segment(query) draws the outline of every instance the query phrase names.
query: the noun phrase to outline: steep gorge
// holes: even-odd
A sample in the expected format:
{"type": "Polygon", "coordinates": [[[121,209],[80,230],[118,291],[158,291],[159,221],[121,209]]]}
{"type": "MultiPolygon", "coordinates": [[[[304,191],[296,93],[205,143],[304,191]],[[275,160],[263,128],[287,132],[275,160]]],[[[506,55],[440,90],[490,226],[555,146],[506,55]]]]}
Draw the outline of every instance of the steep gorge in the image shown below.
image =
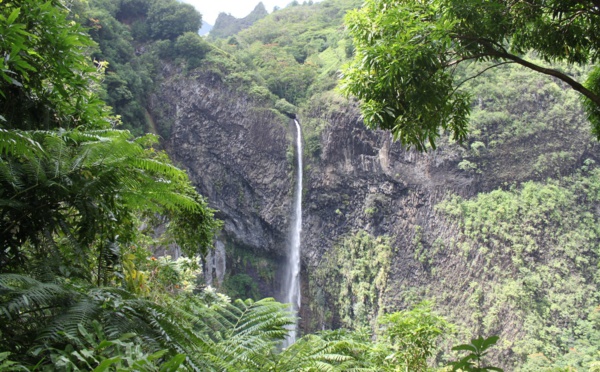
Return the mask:
{"type": "MultiPolygon", "coordinates": [[[[544,309],[537,311],[520,302],[528,295],[521,274],[523,270],[536,271],[536,263],[549,261],[541,252],[554,247],[540,241],[540,253],[530,257],[524,267],[509,261],[511,243],[468,247],[464,224],[436,206],[453,195],[472,201],[480,193],[498,189],[513,190],[531,180],[543,181],[550,177],[569,177],[585,164],[596,161],[597,145],[591,142],[581,114],[576,110],[571,113],[571,120],[550,122],[527,135],[508,137],[494,145],[488,140],[502,137],[506,130],[506,122],[487,120],[486,144],[462,147],[448,142],[425,154],[405,149],[393,142],[389,133],[367,130],[362,123],[356,105],[329,93],[314,97],[299,116],[303,122],[322,125],[317,145],[306,155],[302,236],[302,297],[300,331],[309,332],[325,328],[372,324],[378,312],[405,309],[424,299],[434,299],[439,311],[461,327],[460,341],[473,335],[498,333],[503,340],[502,351],[496,357],[506,366],[521,363],[526,355],[536,350],[534,345],[523,346],[522,339],[530,340],[546,328],[527,329],[524,318],[542,316],[541,323],[552,323],[544,309]],[[319,272],[320,267],[330,267],[329,280],[335,277],[339,262],[327,262],[329,251],[361,230],[374,238],[387,237],[391,248],[384,285],[360,294],[358,281],[348,292],[350,318],[365,312],[364,322],[351,324],[341,316],[340,303],[319,272]],[[503,293],[506,286],[523,293],[503,293]],[[535,169],[533,158],[542,165],[535,169]],[[474,166],[464,168],[465,160],[474,166]],[[568,142],[551,139],[570,138],[568,142]],[[500,254],[484,253],[492,249],[500,254]]],[[[294,128],[290,120],[270,107],[268,102],[257,100],[225,83],[220,75],[198,70],[185,79],[172,66],[166,65],[162,87],[152,99],[156,120],[172,119],[173,124],[168,149],[173,158],[187,169],[199,191],[206,196],[226,225],[220,238],[227,246],[228,276],[249,275],[256,284],[259,296],[274,296],[278,294],[291,213],[294,166],[289,154],[293,148],[294,128]]],[[[580,285],[593,288],[596,278],[587,267],[578,266],[556,278],[582,277],[580,285]]],[[[569,102],[571,93],[558,90],[545,96],[539,96],[530,104],[543,107],[557,101],[569,102]]],[[[591,236],[585,242],[591,264],[598,262],[598,237],[591,236]]],[[[599,199],[588,199],[592,219],[597,222],[599,199]]],[[[548,294],[548,286],[543,285],[535,290],[540,301],[548,294]]],[[[569,227],[542,222],[561,235],[569,227]]],[[[506,115],[521,116],[522,105],[515,104],[506,115]]],[[[597,299],[592,296],[578,304],[587,310],[597,299]]],[[[571,253],[553,252],[569,265],[571,253]]],[[[537,86],[523,86],[525,91],[549,84],[541,79],[537,86]]],[[[573,327],[578,320],[574,317],[563,320],[573,327]]],[[[483,136],[474,136],[470,145],[480,142],[483,136]]],[[[568,295],[563,287],[554,295],[568,295]]],[[[544,225],[534,224],[531,229],[544,229],[544,225]]]]}

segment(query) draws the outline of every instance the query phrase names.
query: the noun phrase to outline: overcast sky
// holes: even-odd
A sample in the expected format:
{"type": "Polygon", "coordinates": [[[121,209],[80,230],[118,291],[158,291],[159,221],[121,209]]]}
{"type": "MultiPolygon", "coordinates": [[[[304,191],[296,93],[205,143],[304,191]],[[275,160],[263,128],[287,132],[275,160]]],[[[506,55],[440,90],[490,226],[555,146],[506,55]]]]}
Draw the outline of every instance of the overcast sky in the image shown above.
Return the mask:
{"type": "MultiPolygon", "coordinates": [[[[206,22],[213,25],[219,13],[224,12],[232,15],[237,18],[242,18],[249,14],[261,0],[184,0],[183,2],[191,4],[202,14],[203,23],[206,22]]],[[[294,0],[262,0],[262,1],[266,9],[270,14],[275,6],[283,8],[294,0]]],[[[298,0],[299,4],[305,0],[298,0]]],[[[317,2],[321,0],[313,0],[313,2],[317,2]]]]}

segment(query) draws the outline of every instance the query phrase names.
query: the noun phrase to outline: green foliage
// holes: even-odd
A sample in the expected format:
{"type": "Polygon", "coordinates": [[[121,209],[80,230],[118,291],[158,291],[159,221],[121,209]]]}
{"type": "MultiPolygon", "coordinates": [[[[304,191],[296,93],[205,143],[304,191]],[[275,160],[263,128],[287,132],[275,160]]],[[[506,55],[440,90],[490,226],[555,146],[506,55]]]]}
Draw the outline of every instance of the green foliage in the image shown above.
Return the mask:
{"type": "MultiPolygon", "coordinates": [[[[188,254],[207,250],[218,225],[204,199],[195,192],[185,173],[172,165],[164,153],[153,150],[157,138],[150,136],[135,138],[128,132],[108,128],[119,121],[109,116],[107,107],[96,94],[103,67],[96,70],[86,55],[93,43],[77,23],[68,19],[68,12],[59,4],[29,0],[19,8],[15,2],[7,2],[0,23],[8,36],[0,41],[5,57],[2,67],[4,79],[0,81],[2,100],[0,112],[5,129],[0,132],[0,186],[0,225],[3,249],[0,253],[0,270],[25,270],[24,261],[47,261],[44,269],[60,275],[82,277],[90,280],[94,271],[97,283],[107,285],[118,266],[121,245],[131,244],[137,236],[137,215],[162,213],[172,221],[168,231],[188,254]],[[16,44],[9,47],[7,40],[16,44]],[[6,74],[10,70],[10,80],[6,74]]],[[[117,90],[117,94],[127,99],[127,90],[117,90]]],[[[118,78],[109,79],[120,84],[118,78]]]]}
{"type": "Polygon", "coordinates": [[[222,285],[222,290],[226,293],[233,298],[247,298],[258,299],[260,295],[258,287],[255,281],[249,275],[242,273],[226,277],[222,285]]]}
{"type": "Polygon", "coordinates": [[[3,128],[37,129],[72,128],[84,124],[91,128],[99,128],[107,126],[107,109],[94,92],[100,77],[84,52],[94,45],[92,41],[83,31],[81,26],[68,20],[68,12],[62,7],[50,2],[45,3],[35,0],[25,1],[4,1],[0,10],[0,50],[3,56],[0,62],[0,123],[3,128]]]}
{"type": "Polygon", "coordinates": [[[449,330],[449,325],[443,318],[432,312],[430,304],[423,303],[410,310],[385,315],[382,322],[383,326],[378,332],[376,338],[364,329],[352,331],[342,329],[333,331],[324,331],[303,337],[279,355],[275,364],[268,370],[279,371],[427,371],[431,370],[427,364],[427,358],[437,353],[437,342],[441,335],[449,330]]]}
{"type": "Polygon", "coordinates": [[[376,317],[384,312],[384,295],[387,288],[387,277],[390,265],[392,250],[388,236],[375,237],[364,231],[360,231],[345,238],[325,254],[321,263],[310,279],[312,283],[311,288],[318,288],[319,293],[313,295],[317,307],[316,312],[323,323],[331,322],[333,326],[353,328],[368,326],[375,328],[376,317]]]}
{"type": "Polygon", "coordinates": [[[284,114],[288,115],[295,116],[297,109],[294,105],[291,104],[283,98],[278,100],[277,100],[275,104],[275,109],[276,109],[284,114]]]}
{"type": "Polygon", "coordinates": [[[428,371],[427,359],[433,355],[437,345],[438,338],[449,330],[450,325],[444,318],[432,312],[432,304],[424,302],[416,305],[413,309],[380,316],[379,322],[382,327],[378,341],[390,345],[391,353],[386,357],[385,364],[390,365],[401,365],[405,371],[428,371]]]}
{"type": "Polygon", "coordinates": [[[213,333],[215,337],[219,334],[222,339],[214,344],[214,356],[215,364],[222,370],[234,371],[246,368],[258,370],[269,364],[270,353],[273,349],[287,334],[286,326],[292,324],[291,317],[286,311],[287,306],[276,302],[272,299],[264,299],[256,302],[249,300],[236,300],[233,304],[215,312],[216,317],[220,315],[223,329],[213,333]]]}
{"type": "Polygon", "coordinates": [[[137,20],[146,16],[150,6],[150,2],[146,0],[120,0],[118,9],[115,14],[117,19],[122,22],[125,22],[133,20],[137,20]]]}
{"type": "Polygon", "coordinates": [[[118,249],[118,244],[130,244],[135,235],[134,215],[138,213],[161,213],[173,219],[168,231],[188,254],[208,250],[217,226],[204,200],[194,192],[185,173],[172,165],[164,155],[146,146],[154,141],[150,136],[133,141],[129,132],[111,130],[85,131],[73,130],[60,132],[44,131],[21,131],[3,132],[3,142],[8,141],[16,134],[27,141],[6,155],[0,168],[0,180],[3,189],[0,225],[3,231],[2,242],[6,248],[0,257],[3,269],[10,267],[15,268],[22,264],[27,252],[34,253],[38,259],[58,255],[73,274],[80,276],[89,274],[92,263],[97,259],[99,281],[105,268],[115,263],[113,257],[106,261],[108,249],[118,249]],[[25,243],[31,244],[33,251],[26,249],[25,243]],[[68,241],[64,247],[61,242],[62,237],[68,241]]]}
{"type": "Polygon", "coordinates": [[[597,306],[584,319],[580,319],[574,328],[574,339],[567,350],[562,351],[562,355],[548,356],[543,353],[535,353],[528,355],[525,363],[521,366],[520,371],[526,372],[562,370],[573,371],[593,371],[597,368],[600,357],[598,353],[598,346],[600,343],[600,315],[597,306]]]}
{"type": "Polygon", "coordinates": [[[596,209],[599,202],[600,174],[598,169],[589,169],[583,173],[579,173],[561,180],[542,183],[528,182],[508,190],[495,190],[470,200],[454,197],[439,205],[439,209],[459,226],[460,232],[452,245],[453,254],[461,254],[465,261],[482,268],[482,275],[494,274],[494,282],[482,278],[472,283],[470,292],[473,304],[482,311],[474,314],[474,332],[492,332],[504,322],[501,315],[507,311],[518,314],[522,322],[522,333],[512,344],[504,343],[498,349],[509,349],[524,359],[528,355],[541,354],[550,360],[558,360],[575,346],[586,352],[570,354],[579,364],[595,357],[597,330],[595,310],[600,300],[596,289],[597,273],[595,268],[600,261],[600,239],[596,209]]]}
{"type": "MultiPolygon", "coordinates": [[[[91,36],[98,44],[99,49],[94,52],[95,59],[108,62],[108,73],[103,82],[103,86],[106,92],[103,97],[106,101],[123,120],[123,127],[130,130],[137,136],[152,128],[151,123],[147,120],[145,108],[146,99],[154,88],[158,69],[159,59],[152,51],[156,47],[140,43],[146,43],[150,38],[150,25],[146,20],[149,3],[138,6],[137,1],[126,1],[117,3],[94,0],[81,17],[88,20],[85,25],[89,27],[91,36]],[[132,23],[131,26],[120,21],[132,23]]],[[[173,53],[169,53],[168,57],[172,57],[173,53]]]]}
{"type": "Polygon", "coordinates": [[[234,244],[226,244],[227,257],[231,258],[227,263],[227,272],[219,289],[221,291],[233,299],[239,299],[252,298],[256,299],[264,297],[266,293],[262,293],[259,287],[259,283],[272,283],[275,279],[279,264],[278,260],[262,252],[245,249],[234,244]]]}
{"type": "Polygon", "coordinates": [[[149,354],[144,351],[140,342],[131,342],[136,334],[125,334],[114,340],[107,340],[99,322],[92,322],[92,332],[82,326],[78,327],[79,333],[78,337],[67,337],[70,343],[62,350],[52,349],[48,357],[52,362],[54,368],[72,371],[87,371],[91,370],[98,371],[110,370],[127,371],[177,371],[185,360],[185,355],[178,354],[167,360],[161,359],[169,350],[162,350],[149,354]]]}
{"type": "Polygon", "coordinates": [[[147,17],[147,21],[150,25],[151,37],[156,40],[161,39],[166,39],[173,40],[187,32],[197,33],[201,26],[201,16],[192,5],[179,2],[172,0],[154,0],[150,6],[147,17]]]}
{"type": "Polygon", "coordinates": [[[442,57],[452,41],[446,36],[448,23],[428,23],[422,21],[436,19],[440,10],[438,6],[411,2],[388,4],[384,1],[367,1],[365,7],[350,13],[346,21],[355,44],[355,53],[353,63],[345,68],[341,89],[347,94],[355,96],[362,101],[361,107],[366,125],[371,128],[391,129],[395,139],[406,145],[413,145],[422,152],[428,144],[435,148],[435,140],[439,135],[439,128],[450,130],[458,141],[465,139],[470,100],[467,94],[455,91],[452,77],[443,73],[448,58],[442,57]]]}
{"type": "Polygon", "coordinates": [[[43,283],[19,275],[0,275],[0,349],[13,352],[20,363],[48,367],[61,365],[72,370],[110,366],[135,370],[159,370],[151,366],[160,361],[160,371],[174,371],[182,361],[188,368],[206,370],[258,370],[269,362],[270,352],[287,334],[286,326],[293,322],[284,305],[267,298],[256,302],[251,300],[231,302],[226,298],[207,290],[196,297],[186,294],[167,300],[167,306],[162,306],[114,288],[94,288],[43,283]],[[183,362],[182,352],[188,355],[183,362]]]}
{"type": "Polygon", "coordinates": [[[8,358],[10,354],[9,352],[0,352],[0,370],[9,372],[18,371],[28,371],[28,369],[24,366],[18,363],[8,360],[8,358]]]}
{"type": "MultiPolygon", "coordinates": [[[[459,169],[463,169],[482,180],[484,189],[495,188],[499,185],[524,182],[530,180],[542,181],[548,178],[559,178],[571,174],[581,163],[582,149],[589,145],[590,138],[586,118],[582,111],[579,95],[574,91],[566,88],[565,84],[545,78],[521,66],[513,65],[499,66],[476,78],[467,82],[462,86],[471,93],[474,99],[469,124],[469,137],[462,147],[454,147],[462,158],[457,165],[459,169]]],[[[479,63],[457,68],[456,75],[467,76],[475,74],[490,66],[492,63],[479,63]]],[[[589,69],[555,63],[554,67],[572,76],[583,77],[589,69]]],[[[445,145],[453,143],[444,137],[440,143],[445,145]]],[[[541,61],[530,55],[530,60],[541,61]]]]}
{"type": "MultiPolygon", "coordinates": [[[[579,113],[581,109],[578,95],[574,92],[566,89],[566,84],[541,77],[530,70],[518,65],[503,65],[487,71],[476,79],[471,80],[462,85],[475,97],[469,129],[470,133],[475,137],[483,135],[495,135],[489,139],[501,142],[515,138],[533,134],[538,131],[556,126],[564,126],[566,122],[573,120],[574,113],[579,113]]],[[[457,69],[457,75],[466,78],[492,66],[492,63],[477,63],[457,69]]],[[[555,63],[553,67],[575,77],[581,78],[588,72],[588,68],[555,63]]],[[[585,127],[585,119],[577,114],[575,126],[585,127]]],[[[528,55],[528,59],[539,64],[543,62],[534,55],[528,55]]],[[[486,138],[482,137],[484,144],[486,138]]]]}
{"type": "Polygon", "coordinates": [[[373,370],[367,361],[363,360],[365,355],[360,353],[367,352],[372,345],[368,338],[358,336],[343,330],[338,331],[325,331],[312,335],[308,335],[303,337],[281,353],[274,366],[269,370],[276,371],[327,371],[338,372],[357,370],[373,370]]]}
{"type": "Polygon", "coordinates": [[[457,345],[451,349],[455,351],[465,351],[469,352],[466,356],[455,362],[449,363],[453,367],[451,371],[477,372],[494,371],[503,372],[502,369],[495,367],[483,365],[483,359],[487,353],[489,348],[493,346],[498,340],[499,336],[491,336],[485,339],[481,336],[475,339],[472,339],[470,344],[465,344],[457,345]]]}
{"type": "Polygon", "coordinates": [[[200,36],[195,32],[187,32],[177,38],[174,44],[174,48],[177,55],[187,61],[187,67],[191,69],[199,66],[201,61],[210,49],[210,45],[200,36]]]}
{"type": "MultiPolygon", "coordinates": [[[[596,102],[589,99],[584,99],[583,103],[584,103],[585,108],[588,115],[588,119],[592,125],[592,129],[593,133],[596,137],[600,138],[600,105],[596,102]]],[[[597,66],[592,69],[585,83],[585,86],[592,91],[595,95],[600,96],[600,66],[597,66]]]]}
{"type": "Polygon", "coordinates": [[[103,82],[105,93],[103,97],[122,119],[123,127],[138,135],[151,130],[167,139],[170,135],[170,128],[154,122],[146,110],[148,99],[158,84],[159,68],[163,60],[180,62],[185,61],[188,69],[197,68],[210,48],[208,44],[196,34],[202,19],[191,5],[169,0],[154,0],[150,1],[130,0],[116,2],[112,1],[92,0],[87,9],[82,10],[79,16],[84,19],[92,37],[99,44],[93,55],[95,59],[108,62],[108,73],[103,82]]]}
{"type": "Polygon", "coordinates": [[[266,87],[276,96],[287,101],[296,106],[303,104],[313,94],[332,89],[335,85],[337,70],[345,58],[343,41],[346,34],[339,31],[343,15],[346,10],[360,5],[360,1],[352,0],[337,0],[311,5],[291,6],[267,16],[236,35],[234,41],[216,40],[216,44],[224,53],[216,58],[230,70],[223,74],[231,83],[239,85],[241,78],[247,79],[246,90],[256,90],[256,86],[266,87]],[[229,79],[233,74],[236,79],[229,79]]]}
{"type": "Polygon", "coordinates": [[[521,56],[530,51],[534,52],[547,63],[561,61],[583,65],[596,63],[599,59],[600,38],[594,30],[599,16],[594,3],[577,4],[558,0],[550,3],[517,1],[513,4],[500,1],[456,0],[442,0],[425,3],[417,1],[369,0],[362,9],[350,13],[346,20],[355,45],[354,61],[345,68],[342,84],[343,91],[360,99],[365,122],[369,127],[388,129],[405,145],[414,146],[423,152],[428,144],[435,148],[435,142],[443,130],[449,130],[455,140],[462,141],[466,138],[470,96],[462,86],[464,82],[478,78],[484,70],[466,77],[455,73],[458,65],[474,61],[491,61],[490,69],[506,63],[516,63],[536,72],[556,77],[583,95],[595,134],[599,133],[594,121],[600,104],[596,81],[592,74],[585,86],[560,70],[548,68],[541,64],[521,56]]]}
{"type": "Polygon", "coordinates": [[[202,271],[198,262],[200,257],[187,258],[189,257],[180,257],[176,260],[172,260],[170,256],[157,257],[141,254],[143,251],[128,255],[131,262],[130,270],[125,272],[126,288],[130,291],[135,293],[138,288],[144,289],[136,293],[151,297],[160,302],[163,297],[183,293],[189,293],[197,289],[197,283],[198,277],[202,275],[202,271]],[[132,276],[137,274],[144,278],[136,281],[132,276]],[[133,270],[140,270],[135,273],[133,270]],[[137,284],[137,287],[131,284],[137,284]]]}
{"type": "MultiPolygon", "coordinates": [[[[141,339],[134,339],[126,333],[134,331],[146,342],[144,350],[159,351],[167,342],[156,337],[163,332],[173,335],[163,328],[170,322],[158,305],[133,297],[123,290],[92,288],[85,286],[70,286],[58,284],[42,283],[21,275],[0,275],[0,285],[2,317],[0,344],[1,349],[13,352],[24,363],[37,364],[36,359],[46,365],[57,363],[61,360],[65,363],[85,363],[77,365],[83,368],[92,361],[100,365],[103,358],[113,357],[115,353],[123,353],[111,347],[118,345],[103,340],[105,331],[113,337],[124,337],[120,340],[130,339],[137,345],[141,344],[141,339]],[[86,350],[98,346],[96,357],[86,350]],[[86,358],[77,358],[76,351],[86,358]]],[[[122,347],[131,352],[130,346],[120,344],[117,348],[122,347]]],[[[140,352],[139,346],[132,351],[140,352]]]]}

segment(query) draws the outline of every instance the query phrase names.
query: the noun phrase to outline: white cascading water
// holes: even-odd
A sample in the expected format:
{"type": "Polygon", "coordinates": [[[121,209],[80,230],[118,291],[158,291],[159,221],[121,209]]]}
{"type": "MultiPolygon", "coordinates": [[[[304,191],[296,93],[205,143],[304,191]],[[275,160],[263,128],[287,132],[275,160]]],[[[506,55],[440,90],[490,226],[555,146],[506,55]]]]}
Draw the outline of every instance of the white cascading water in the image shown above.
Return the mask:
{"type": "MultiPolygon", "coordinates": [[[[301,246],[300,238],[302,226],[302,172],[303,168],[302,155],[302,145],[301,128],[297,120],[294,120],[297,131],[297,177],[294,195],[292,222],[292,228],[290,232],[290,244],[288,248],[288,260],[284,276],[284,285],[283,302],[290,304],[295,315],[300,307],[301,300],[300,285],[300,250],[301,246]]],[[[297,328],[297,324],[290,326],[290,331],[286,339],[283,344],[284,348],[293,344],[296,340],[297,328]]]]}

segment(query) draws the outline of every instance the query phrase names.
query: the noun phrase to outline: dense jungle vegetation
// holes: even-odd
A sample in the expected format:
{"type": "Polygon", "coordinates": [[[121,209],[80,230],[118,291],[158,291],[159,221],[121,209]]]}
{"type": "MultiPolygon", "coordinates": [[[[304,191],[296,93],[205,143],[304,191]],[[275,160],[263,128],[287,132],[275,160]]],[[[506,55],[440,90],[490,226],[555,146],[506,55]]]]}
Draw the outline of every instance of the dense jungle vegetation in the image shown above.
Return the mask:
{"type": "MultiPolygon", "coordinates": [[[[361,230],[347,237],[325,256],[323,269],[312,277],[335,306],[321,310],[323,319],[337,319],[344,328],[306,335],[285,351],[278,348],[293,320],[286,306],[271,299],[245,299],[249,291],[231,282],[225,286],[234,300],[203,285],[199,257],[207,252],[220,225],[204,198],[195,191],[185,172],[175,166],[160,148],[159,139],[170,137],[169,121],[153,122],[145,108],[165,64],[176,65],[185,75],[200,67],[282,114],[300,114],[325,101],[332,112],[345,101],[335,89],[342,64],[364,56],[342,22],[345,14],[363,3],[356,0],[331,0],[316,4],[294,2],[237,34],[209,42],[197,34],[202,18],[191,6],[172,0],[0,0],[0,242],[0,370],[265,371],[356,371],[499,370],[484,363],[489,348],[510,349],[518,358],[520,371],[600,371],[600,326],[597,270],[600,254],[597,207],[600,203],[600,176],[592,153],[587,159],[573,159],[574,146],[589,146],[581,129],[590,125],[580,114],[578,97],[558,82],[539,83],[528,70],[505,65],[461,86],[472,95],[456,108],[471,112],[470,120],[457,119],[455,128],[464,144],[460,169],[465,172],[494,172],[506,186],[467,200],[450,194],[437,210],[461,230],[459,238],[424,249],[415,232],[415,258],[426,267],[443,251],[463,256],[467,265],[480,265],[483,275],[497,275],[499,286],[491,288],[469,283],[477,295],[467,298],[474,317],[459,323],[460,316],[442,317],[425,294],[415,294],[410,309],[389,313],[385,311],[386,274],[393,250],[389,237],[375,237],[361,230]],[[554,148],[515,181],[496,168],[494,157],[516,142],[532,137],[552,141],[554,148]],[[495,321],[508,310],[524,318],[525,336],[516,342],[495,338],[495,321]],[[153,257],[154,247],[178,243],[186,258],[153,257]],[[577,137],[566,139],[545,137],[549,128],[563,126],[577,137]],[[157,226],[167,226],[165,233],[157,237],[154,231],[157,226]],[[530,81],[526,89],[515,81],[530,81]],[[449,345],[470,341],[451,350],[449,345]]],[[[587,57],[565,58],[582,66],[562,65],[559,58],[551,60],[564,72],[597,85],[597,49],[581,44],[577,52],[587,47],[587,57]]],[[[327,123],[309,119],[303,123],[308,156],[318,162],[321,132],[327,123]]],[[[457,77],[477,74],[494,60],[479,56],[483,63],[457,68],[457,77]]],[[[596,37],[598,32],[573,18],[578,30],[596,37]]],[[[432,135],[440,143],[454,142],[448,135],[432,135]]],[[[587,104],[592,124],[597,109],[587,104]]],[[[429,138],[417,135],[416,144],[425,144],[429,138]]],[[[589,11],[597,20],[598,4],[589,11]]],[[[530,58],[549,61],[542,53],[530,58]]],[[[440,77],[444,90],[450,82],[440,77]]]]}

